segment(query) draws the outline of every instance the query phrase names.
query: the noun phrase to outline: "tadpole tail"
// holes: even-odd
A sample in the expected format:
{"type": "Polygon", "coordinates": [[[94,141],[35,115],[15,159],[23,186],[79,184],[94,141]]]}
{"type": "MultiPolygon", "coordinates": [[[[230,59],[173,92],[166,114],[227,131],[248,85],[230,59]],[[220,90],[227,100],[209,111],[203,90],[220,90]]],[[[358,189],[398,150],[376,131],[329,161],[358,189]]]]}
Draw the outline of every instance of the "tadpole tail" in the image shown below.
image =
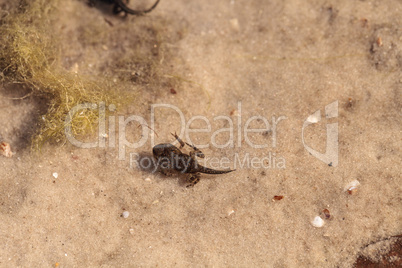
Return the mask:
{"type": "Polygon", "coordinates": [[[158,4],[160,1],[161,0],[157,0],[153,5],[153,6],[148,9],[144,10],[134,10],[130,8],[125,4],[124,4],[122,0],[115,0],[123,11],[129,14],[136,15],[143,15],[143,14],[151,12],[158,4]]]}
{"type": "Polygon", "coordinates": [[[199,166],[199,171],[197,172],[208,174],[223,174],[228,173],[236,170],[216,170],[208,168],[203,166],[199,166]]]}

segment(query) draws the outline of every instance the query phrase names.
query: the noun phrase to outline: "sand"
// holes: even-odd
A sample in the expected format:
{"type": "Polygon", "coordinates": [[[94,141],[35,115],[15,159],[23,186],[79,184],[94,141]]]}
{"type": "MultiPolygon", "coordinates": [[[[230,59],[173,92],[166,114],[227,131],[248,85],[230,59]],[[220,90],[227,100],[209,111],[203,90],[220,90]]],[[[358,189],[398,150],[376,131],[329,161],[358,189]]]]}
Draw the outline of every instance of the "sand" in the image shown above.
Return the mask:
{"type": "MultiPolygon", "coordinates": [[[[30,93],[29,87],[9,84],[0,86],[0,139],[10,143],[15,154],[12,158],[0,157],[0,210],[2,222],[0,226],[0,267],[83,267],[192,266],[239,267],[252,266],[275,267],[351,267],[361,253],[373,258],[386,251],[394,236],[401,234],[401,175],[402,5],[400,1],[224,1],[163,1],[148,16],[123,19],[112,14],[108,5],[92,8],[83,1],[67,1],[56,25],[52,25],[64,40],[62,64],[65,68],[87,76],[102,74],[115,80],[127,79],[126,90],[136,96],[136,101],[112,115],[118,126],[106,139],[106,148],[80,148],[68,142],[62,146],[54,143],[45,144],[40,153],[30,151],[30,139],[46,109],[46,98],[36,96],[14,99],[30,93]],[[192,128],[206,128],[205,118],[210,122],[212,131],[181,136],[197,145],[210,145],[202,150],[208,158],[228,159],[228,166],[237,170],[223,175],[204,175],[193,188],[186,188],[183,176],[167,177],[136,166],[134,160],[152,158],[152,144],[174,142],[171,132],[181,132],[180,114],[171,107],[177,108],[192,128]],[[144,139],[144,144],[137,149],[110,144],[111,137],[122,135],[122,127],[117,116],[141,116],[151,127],[153,106],[154,112],[153,131],[137,122],[129,124],[123,132],[130,143],[144,139]],[[327,126],[337,123],[338,162],[329,165],[308,152],[305,145],[323,155],[326,149],[327,126]],[[157,73],[150,75],[144,63],[137,65],[130,53],[133,48],[143,49],[144,57],[158,61],[157,73]],[[231,126],[233,122],[233,147],[218,148],[213,142],[222,145],[231,140],[230,130],[213,136],[214,131],[231,126]],[[264,128],[265,118],[272,127],[265,131],[244,133],[247,120],[254,117],[247,128],[264,128]],[[99,31],[93,42],[83,42],[83,35],[99,31]],[[337,111],[331,119],[324,107],[335,104],[337,111]],[[317,215],[323,219],[324,225],[316,228],[311,223],[317,215]],[[356,180],[360,183],[355,189],[349,189],[348,184],[356,180]],[[303,145],[302,132],[305,121],[316,122],[305,127],[303,145]],[[321,120],[310,116],[321,110],[321,120]],[[266,148],[255,148],[254,144],[266,144],[266,148]],[[251,163],[240,164],[248,156],[251,163]],[[128,217],[121,216],[127,210],[128,217]]],[[[2,9],[12,9],[11,5],[1,1],[2,9]]],[[[390,261],[396,263],[402,256],[396,256],[390,261]]]]}

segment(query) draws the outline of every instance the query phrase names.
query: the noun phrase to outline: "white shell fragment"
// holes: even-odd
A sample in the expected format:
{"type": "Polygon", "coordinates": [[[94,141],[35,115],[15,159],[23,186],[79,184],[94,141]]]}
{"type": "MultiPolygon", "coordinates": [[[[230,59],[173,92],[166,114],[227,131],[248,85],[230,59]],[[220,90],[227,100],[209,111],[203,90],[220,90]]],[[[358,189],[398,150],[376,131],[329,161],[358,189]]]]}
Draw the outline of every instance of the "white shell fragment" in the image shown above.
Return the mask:
{"type": "Polygon", "coordinates": [[[354,180],[350,182],[345,186],[344,191],[346,191],[350,194],[352,194],[356,193],[359,186],[360,186],[360,182],[358,180],[354,180]]]}
{"type": "Polygon", "coordinates": [[[52,174],[55,179],[59,178],[58,177],[58,174],[59,173],[55,172],[52,174]]]}
{"type": "Polygon", "coordinates": [[[317,215],[311,223],[313,226],[319,228],[323,226],[325,222],[324,221],[321,217],[318,216],[317,215]]]}
{"type": "Polygon", "coordinates": [[[130,213],[128,211],[124,211],[122,214],[123,219],[124,218],[128,218],[130,213]]]}
{"type": "Polygon", "coordinates": [[[316,123],[320,121],[321,119],[321,115],[319,110],[317,111],[313,114],[308,117],[306,121],[310,123],[316,123]]]}
{"type": "Polygon", "coordinates": [[[10,144],[9,144],[6,142],[1,142],[0,145],[0,154],[6,157],[12,157],[13,153],[11,150],[10,144]]]}

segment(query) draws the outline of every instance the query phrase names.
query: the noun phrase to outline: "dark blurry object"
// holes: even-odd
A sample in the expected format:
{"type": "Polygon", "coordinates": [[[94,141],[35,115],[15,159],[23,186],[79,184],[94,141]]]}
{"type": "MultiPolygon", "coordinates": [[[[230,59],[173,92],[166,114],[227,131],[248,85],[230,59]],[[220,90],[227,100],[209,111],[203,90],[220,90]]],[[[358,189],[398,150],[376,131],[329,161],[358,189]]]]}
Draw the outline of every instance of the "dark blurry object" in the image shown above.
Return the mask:
{"type": "Polygon", "coordinates": [[[399,236],[395,236],[396,240],[391,247],[391,248],[388,253],[381,255],[380,259],[376,261],[373,261],[368,259],[363,256],[359,256],[353,267],[358,268],[379,268],[386,267],[393,268],[402,267],[402,235],[397,235],[399,236]]]}
{"type": "MultiPolygon", "coordinates": [[[[157,0],[153,5],[153,6],[148,9],[144,10],[134,10],[128,7],[127,5],[129,1],[129,0],[124,1],[126,2],[125,4],[123,0],[99,0],[101,1],[110,4],[114,4],[113,12],[116,14],[121,14],[119,13],[123,12],[126,14],[136,15],[138,16],[143,15],[152,11],[158,4],[160,0],[157,0]]],[[[95,4],[96,0],[90,0],[90,4],[93,5],[95,4]]]]}

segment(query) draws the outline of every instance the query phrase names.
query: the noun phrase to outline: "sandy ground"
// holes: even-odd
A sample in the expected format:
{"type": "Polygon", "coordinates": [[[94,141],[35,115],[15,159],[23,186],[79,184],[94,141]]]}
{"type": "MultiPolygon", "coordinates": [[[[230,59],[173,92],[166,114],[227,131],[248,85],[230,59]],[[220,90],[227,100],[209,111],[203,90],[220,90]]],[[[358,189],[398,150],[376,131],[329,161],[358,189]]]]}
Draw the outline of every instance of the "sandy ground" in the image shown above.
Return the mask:
{"type": "MultiPolygon", "coordinates": [[[[131,124],[126,129],[127,140],[133,142],[145,137],[145,144],[139,148],[124,148],[125,158],[120,160],[118,147],[84,149],[68,144],[61,146],[45,145],[39,155],[29,151],[29,138],[46,106],[46,100],[36,97],[13,100],[30,92],[19,86],[0,87],[0,137],[11,144],[16,154],[13,158],[0,157],[0,210],[2,222],[0,226],[0,267],[66,267],[193,266],[338,267],[351,267],[359,255],[364,253],[374,259],[389,248],[393,237],[401,233],[401,174],[402,6],[401,1],[280,1],[244,0],[206,1],[162,0],[156,10],[145,17],[122,19],[114,16],[106,6],[91,8],[82,1],[67,1],[57,27],[65,40],[62,61],[65,68],[86,75],[103,73],[117,80],[128,73],[140,76],[144,70],[123,62],[130,62],[130,49],[137,46],[148,48],[143,54],[159,59],[158,83],[148,80],[127,82],[127,89],[137,96],[137,101],[118,113],[123,116],[139,115],[150,125],[152,104],[170,104],[181,110],[187,124],[193,116],[203,116],[211,122],[211,132],[189,134],[194,145],[211,144],[202,151],[209,157],[228,158],[230,167],[238,170],[229,174],[213,176],[205,175],[194,188],[186,188],[181,176],[167,177],[130,164],[130,154],[144,158],[151,156],[153,136],[156,143],[173,142],[170,132],[180,131],[181,126],[179,114],[171,108],[156,109],[154,131],[131,124]],[[338,165],[329,166],[309,153],[302,142],[303,123],[319,109],[322,120],[305,128],[304,138],[308,146],[322,153],[326,150],[326,124],[338,123],[338,165]],[[272,126],[273,118],[287,118],[278,122],[275,131],[248,133],[251,144],[267,144],[266,148],[252,148],[243,133],[246,121],[253,116],[261,116],[251,122],[249,128],[264,128],[264,117],[272,126]],[[230,120],[234,123],[233,147],[215,148],[210,137],[214,131],[230,127],[230,120]],[[271,155],[277,162],[268,167],[240,166],[235,158],[248,156],[260,159],[271,155]],[[86,30],[99,31],[100,42],[81,42],[86,30]],[[337,101],[337,118],[326,118],[325,106],[337,101]],[[356,192],[349,194],[344,188],[355,179],[360,182],[356,192]],[[310,221],[320,215],[326,223],[320,228],[314,227],[310,221]],[[325,219],[324,208],[330,213],[330,219],[325,219]],[[282,200],[272,201],[274,196],[283,196],[282,200]],[[127,218],[121,217],[124,210],[130,213],[127,218]],[[148,25],[157,25],[157,33],[148,25]],[[129,25],[133,32],[122,26],[129,25]]],[[[231,136],[227,130],[213,137],[218,144],[225,144],[231,136]]],[[[192,121],[191,128],[205,128],[206,123],[200,119],[192,121]]],[[[390,262],[398,262],[402,256],[396,256],[390,262]]]]}

